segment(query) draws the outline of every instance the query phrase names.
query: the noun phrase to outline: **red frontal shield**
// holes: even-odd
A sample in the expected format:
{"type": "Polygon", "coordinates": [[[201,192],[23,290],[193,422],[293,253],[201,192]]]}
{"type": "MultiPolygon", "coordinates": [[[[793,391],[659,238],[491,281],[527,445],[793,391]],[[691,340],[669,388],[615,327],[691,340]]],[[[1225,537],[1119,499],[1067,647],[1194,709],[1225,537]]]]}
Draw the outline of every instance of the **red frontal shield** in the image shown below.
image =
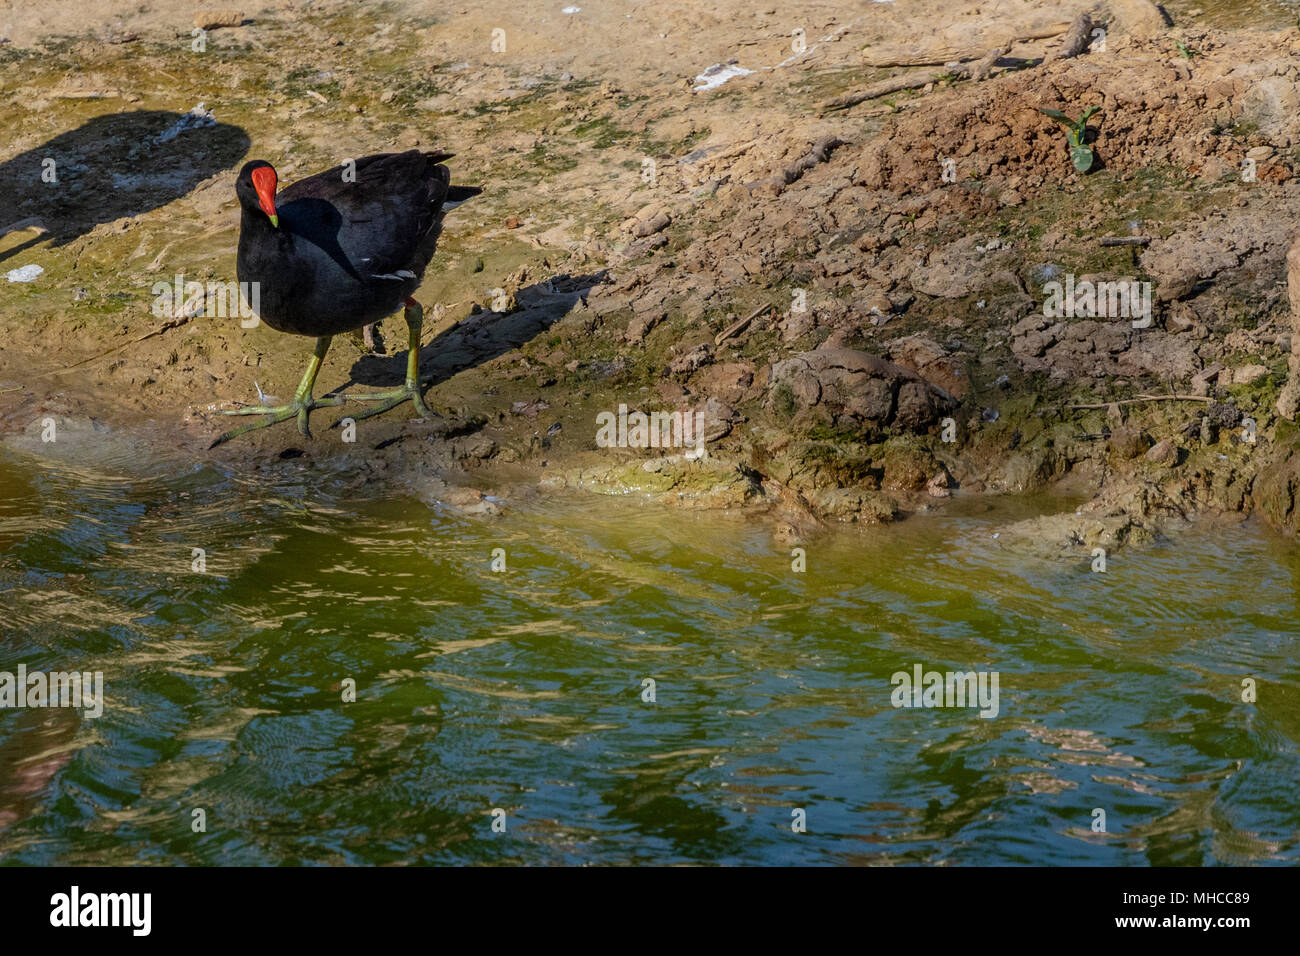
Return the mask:
{"type": "Polygon", "coordinates": [[[259,199],[262,211],[269,217],[275,219],[277,215],[274,201],[277,185],[277,177],[275,171],[270,167],[259,167],[251,172],[251,179],[259,199]]]}

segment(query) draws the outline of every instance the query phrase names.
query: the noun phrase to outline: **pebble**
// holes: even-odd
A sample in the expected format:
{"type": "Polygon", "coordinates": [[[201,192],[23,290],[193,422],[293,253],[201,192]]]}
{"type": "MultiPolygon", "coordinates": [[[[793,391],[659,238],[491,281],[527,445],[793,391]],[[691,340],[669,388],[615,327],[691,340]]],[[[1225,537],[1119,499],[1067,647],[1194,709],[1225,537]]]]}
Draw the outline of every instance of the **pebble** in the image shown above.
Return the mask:
{"type": "Polygon", "coordinates": [[[1240,367],[1233,373],[1233,383],[1237,385],[1249,385],[1254,383],[1265,377],[1269,374],[1269,369],[1263,365],[1255,364],[1251,364],[1240,367]]]}
{"type": "Polygon", "coordinates": [[[1177,447],[1171,439],[1164,439],[1156,444],[1146,453],[1145,458],[1149,461],[1159,464],[1172,465],[1176,463],[1178,458],[1178,452],[1177,447]]]}

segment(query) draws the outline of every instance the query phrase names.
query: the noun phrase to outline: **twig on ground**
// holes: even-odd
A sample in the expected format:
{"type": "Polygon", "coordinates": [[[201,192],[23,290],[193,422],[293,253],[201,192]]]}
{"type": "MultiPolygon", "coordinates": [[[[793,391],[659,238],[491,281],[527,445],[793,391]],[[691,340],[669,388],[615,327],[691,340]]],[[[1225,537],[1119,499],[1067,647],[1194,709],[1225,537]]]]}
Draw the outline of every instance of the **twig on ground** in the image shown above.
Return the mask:
{"type": "Polygon", "coordinates": [[[48,371],[35,377],[42,378],[51,375],[56,375],[68,372],[117,352],[127,347],[157,336],[187,323],[202,310],[201,308],[194,311],[172,319],[164,323],[146,334],[87,358],[62,368],[48,371]]]}
{"type": "Polygon", "coordinates": [[[742,331],[755,319],[772,308],[772,304],[765,304],[760,306],[748,315],[732,324],[717,335],[715,339],[715,346],[721,345],[726,340],[742,331]]]}
{"type": "MultiPolygon", "coordinates": [[[[863,63],[870,68],[944,66],[954,63],[960,63],[979,59],[986,52],[982,49],[947,47],[922,53],[898,53],[896,47],[892,50],[864,53],[863,63]]],[[[1055,25],[1031,31],[1011,39],[1007,44],[1024,43],[1042,39],[1048,39],[1068,32],[1072,22],[1061,22],[1055,25]]]]}
{"type": "Polygon", "coordinates": [[[1171,394],[1155,395],[1143,394],[1135,398],[1094,404],[1068,404],[1060,407],[1071,409],[1103,409],[1115,406],[1167,400],[1209,402],[1213,401],[1211,397],[1180,394],[1171,394]]]}
{"type": "Polygon", "coordinates": [[[1088,12],[1081,12],[1072,22],[1066,36],[1062,47],[1044,58],[1045,63],[1060,59],[1064,59],[1076,57],[1086,49],[1089,43],[1092,29],[1092,22],[1088,12]]]}
{"type": "Polygon", "coordinates": [[[841,146],[849,144],[833,135],[829,135],[821,138],[813,145],[809,153],[805,155],[784,171],[784,181],[788,186],[803,176],[806,171],[821,163],[827,162],[832,151],[841,146]]]}
{"type": "Polygon", "coordinates": [[[821,113],[849,108],[862,102],[892,93],[920,88],[948,77],[978,81],[987,79],[998,60],[1009,53],[1012,45],[1008,44],[989,50],[976,63],[955,65],[940,73],[920,75],[914,74],[890,78],[856,91],[825,102],[820,107],[821,113]]]}

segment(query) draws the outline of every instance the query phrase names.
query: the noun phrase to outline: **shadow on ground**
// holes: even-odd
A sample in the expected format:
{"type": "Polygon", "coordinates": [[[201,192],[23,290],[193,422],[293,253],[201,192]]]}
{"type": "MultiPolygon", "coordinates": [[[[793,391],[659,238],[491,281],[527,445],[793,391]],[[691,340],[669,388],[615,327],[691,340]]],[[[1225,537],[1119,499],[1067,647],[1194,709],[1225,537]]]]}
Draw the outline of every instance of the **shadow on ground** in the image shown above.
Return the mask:
{"type": "MultiPolygon", "coordinates": [[[[421,381],[428,386],[435,386],[464,370],[482,364],[521,346],[549,328],[569,313],[591,288],[605,280],[606,272],[601,272],[575,276],[564,274],[522,288],[515,293],[516,310],[503,313],[487,311],[474,314],[438,335],[421,350],[421,381]]],[[[364,355],[351,367],[349,381],[335,391],[342,391],[353,385],[388,387],[400,385],[404,378],[407,350],[386,356],[364,355]]],[[[403,339],[406,331],[400,316],[388,320],[390,341],[397,336],[396,326],[400,326],[403,339]]]]}
{"type": "Polygon", "coordinates": [[[46,231],[0,254],[0,261],[52,237],[55,246],[67,244],[102,223],[142,214],[184,196],[213,174],[235,166],[249,151],[250,139],[241,127],[215,122],[196,113],[185,114],[167,111],[137,111],[102,115],[0,163],[0,236],[16,225],[38,225],[46,231]]]}

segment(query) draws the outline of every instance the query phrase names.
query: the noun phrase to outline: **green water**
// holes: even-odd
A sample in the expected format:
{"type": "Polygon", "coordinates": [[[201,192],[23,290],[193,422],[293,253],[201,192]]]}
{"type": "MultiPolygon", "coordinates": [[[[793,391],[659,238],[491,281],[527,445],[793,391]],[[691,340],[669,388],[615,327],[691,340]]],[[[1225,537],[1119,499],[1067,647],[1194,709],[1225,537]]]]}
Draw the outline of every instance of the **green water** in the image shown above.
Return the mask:
{"type": "Polygon", "coordinates": [[[493,518],[467,518],[419,495],[383,498],[300,461],[277,464],[253,481],[190,464],[130,477],[128,461],[71,466],[0,453],[0,669],[103,671],[107,697],[98,720],[67,709],[0,709],[0,861],[11,864],[772,863],[1154,864],[1295,863],[1300,856],[1300,682],[1295,549],[1251,527],[1203,533],[1141,553],[1111,555],[1107,574],[1009,552],[992,536],[1008,515],[973,502],[956,516],[912,520],[893,529],[841,532],[807,542],[807,572],[799,574],[765,527],[735,517],[655,510],[626,499],[544,499],[493,518]],[[972,708],[892,708],[890,674],[912,668],[999,672],[999,716],[982,720],[972,708]],[[1244,676],[1258,680],[1258,703],[1240,702],[1244,676]],[[191,572],[192,547],[206,549],[207,573],[191,572]],[[1107,833],[1092,832],[1093,809],[1105,810],[1107,833]],[[793,809],[806,811],[806,833],[792,832],[793,809]],[[491,570],[495,548],[505,550],[506,571],[491,570]],[[205,811],[206,832],[193,832],[194,809],[205,811]],[[492,832],[494,808],[504,811],[505,832],[492,832]],[[350,677],[358,699],[341,700],[350,677]]]}

